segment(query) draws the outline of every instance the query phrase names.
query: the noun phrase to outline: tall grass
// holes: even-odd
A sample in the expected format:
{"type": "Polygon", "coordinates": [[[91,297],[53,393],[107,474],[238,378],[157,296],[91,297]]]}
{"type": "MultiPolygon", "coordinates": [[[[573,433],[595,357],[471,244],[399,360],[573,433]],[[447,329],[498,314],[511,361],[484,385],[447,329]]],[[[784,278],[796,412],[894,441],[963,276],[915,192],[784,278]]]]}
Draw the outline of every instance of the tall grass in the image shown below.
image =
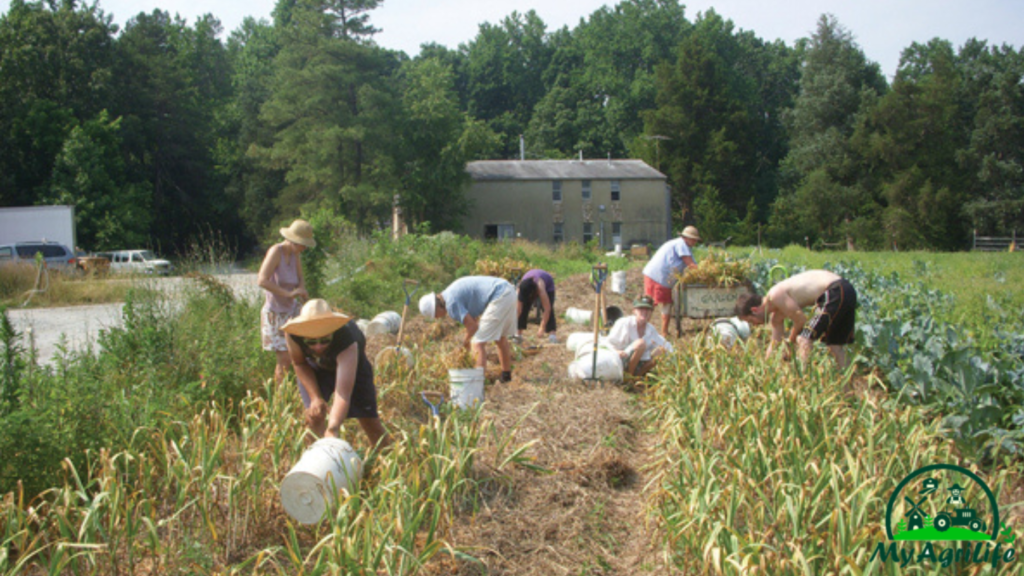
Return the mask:
{"type": "MultiPolygon", "coordinates": [[[[511,441],[516,431],[493,432],[479,411],[445,413],[435,419],[417,399],[419,390],[440,388],[445,376],[440,343],[428,342],[411,371],[402,364],[380,367],[379,378],[382,414],[394,444],[382,453],[366,452],[366,471],[361,488],[336,503],[323,523],[300,527],[284,514],[277,495],[281,481],[308,444],[294,381],[272,384],[272,359],[259,349],[255,304],[236,300],[228,289],[211,277],[198,276],[180,308],[155,299],[128,299],[123,328],[109,329],[94,350],[61,359],[56,366],[27,370],[24,364],[5,363],[21,402],[0,420],[0,442],[5,459],[0,468],[6,487],[0,506],[0,574],[129,574],[133,573],[212,574],[415,574],[439,556],[473,562],[473,557],[447,543],[455,516],[478,505],[480,483],[509,466],[531,464],[511,441]]],[[[352,423],[346,425],[346,437],[362,441],[352,423]]],[[[9,356],[20,358],[15,345],[9,356]]]]}
{"type": "MultiPolygon", "coordinates": [[[[913,470],[927,464],[959,461],[951,442],[939,440],[935,422],[924,421],[920,412],[887,397],[874,377],[853,379],[853,371],[838,375],[824,354],[807,366],[764,359],[761,342],[752,340],[748,350],[708,349],[698,339],[683,345],[673,362],[662,366],[654,381],[647,416],[657,423],[661,441],[655,462],[651,505],[675,565],[686,574],[833,574],[900,573],[899,568],[868,564],[875,543],[886,540],[883,525],[887,500],[898,482],[913,470]]],[[[987,475],[1004,504],[1009,496],[1009,482],[1020,473],[1011,466],[987,475]]]]}
{"type": "Polygon", "coordinates": [[[122,301],[131,287],[130,283],[114,279],[81,274],[71,270],[64,272],[52,269],[47,270],[43,278],[39,278],[39,271],[35,266],[25,263],[0,265],[0,305],[12,307],[50,307],[83,304],[96,304],[122,301]]]}

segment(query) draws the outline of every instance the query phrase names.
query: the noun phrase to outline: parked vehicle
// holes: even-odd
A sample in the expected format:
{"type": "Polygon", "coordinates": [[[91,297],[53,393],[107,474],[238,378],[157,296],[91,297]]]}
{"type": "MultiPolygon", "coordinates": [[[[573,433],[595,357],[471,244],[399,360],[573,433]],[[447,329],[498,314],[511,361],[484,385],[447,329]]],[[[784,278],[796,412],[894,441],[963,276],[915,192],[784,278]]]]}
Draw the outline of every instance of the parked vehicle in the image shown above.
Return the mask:
{"type": "Polygon", "coordinates": [[[110,262],[110,270],[114,272],[152,274],[166,275],[171,273],[173,266],[169,261],[159,258],[150,250],[123,250],[110,252],[97,253],[98,256],[107,258],[110,262]]]}
{"type": "Polygon", "coordinates": [[[34,263],[37,252],[41,253],[47,267],[58,269],[72,269],[76,263],[75,254],[66,246],[60,243],[43,241],[41,242],[21,242],[0,245],[0,264],[21,262],[34,263]]]}
{"type": "Polygon", "coordinates": [[[56,243],[73,248],[78,244],[74,222],[75,206],[58,205],[60,206],[33,206],[0,208],[0,246],[19,243],[30,243],[40,240],[45,242],[56,243]]]}

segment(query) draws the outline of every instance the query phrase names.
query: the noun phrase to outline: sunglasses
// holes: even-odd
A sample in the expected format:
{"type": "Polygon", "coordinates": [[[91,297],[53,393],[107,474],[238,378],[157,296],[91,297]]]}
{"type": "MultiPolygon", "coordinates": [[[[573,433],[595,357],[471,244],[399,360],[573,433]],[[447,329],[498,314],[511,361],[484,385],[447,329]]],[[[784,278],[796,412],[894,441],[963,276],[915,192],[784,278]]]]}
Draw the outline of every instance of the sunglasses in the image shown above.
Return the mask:
{"type": "Polygon", "coordinates": [[[304,338],[304,343],[308,346],[320,345],[325,344],[329,344],[332,340],[332,335],[322,337],[318,338],[304,338]]]}

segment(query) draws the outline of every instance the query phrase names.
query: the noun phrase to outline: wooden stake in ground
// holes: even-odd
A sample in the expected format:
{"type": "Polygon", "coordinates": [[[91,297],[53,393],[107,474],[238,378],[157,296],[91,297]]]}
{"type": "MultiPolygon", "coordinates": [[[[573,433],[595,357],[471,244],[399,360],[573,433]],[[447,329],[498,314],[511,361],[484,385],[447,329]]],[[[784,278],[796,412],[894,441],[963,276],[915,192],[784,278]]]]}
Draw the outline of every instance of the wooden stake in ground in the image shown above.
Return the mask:
{"type": "Polygon", "coordinates": [[[595,309],[593,315],[594,333],[594,337],[592,357],[592,368],[590,380],[596,382],[599,380],[596,376],[596,364],[597,360],[600,323],[604,310],[602,306],[603,299],[602,294],[602,286],[607,276],[607,264],[598,264],[593,266],[591,275],[591,279],[595,290],[595,309]]]}

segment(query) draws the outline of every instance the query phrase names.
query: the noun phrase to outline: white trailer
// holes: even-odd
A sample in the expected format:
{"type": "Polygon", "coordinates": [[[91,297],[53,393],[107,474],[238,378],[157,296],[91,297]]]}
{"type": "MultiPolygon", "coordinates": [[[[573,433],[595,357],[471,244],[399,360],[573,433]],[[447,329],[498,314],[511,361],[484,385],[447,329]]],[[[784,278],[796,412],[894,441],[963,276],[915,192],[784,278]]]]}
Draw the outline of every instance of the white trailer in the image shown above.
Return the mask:
{"type": "Polygon", "coordinates": [[[66,205],[55,205],[51,206],[37,206],[0,208],[0,244],[10,244],[21,242],[47,241],[61,243],[73,251],[76,250],[77,242],[74,218],[75,207],[66,205]]]}

